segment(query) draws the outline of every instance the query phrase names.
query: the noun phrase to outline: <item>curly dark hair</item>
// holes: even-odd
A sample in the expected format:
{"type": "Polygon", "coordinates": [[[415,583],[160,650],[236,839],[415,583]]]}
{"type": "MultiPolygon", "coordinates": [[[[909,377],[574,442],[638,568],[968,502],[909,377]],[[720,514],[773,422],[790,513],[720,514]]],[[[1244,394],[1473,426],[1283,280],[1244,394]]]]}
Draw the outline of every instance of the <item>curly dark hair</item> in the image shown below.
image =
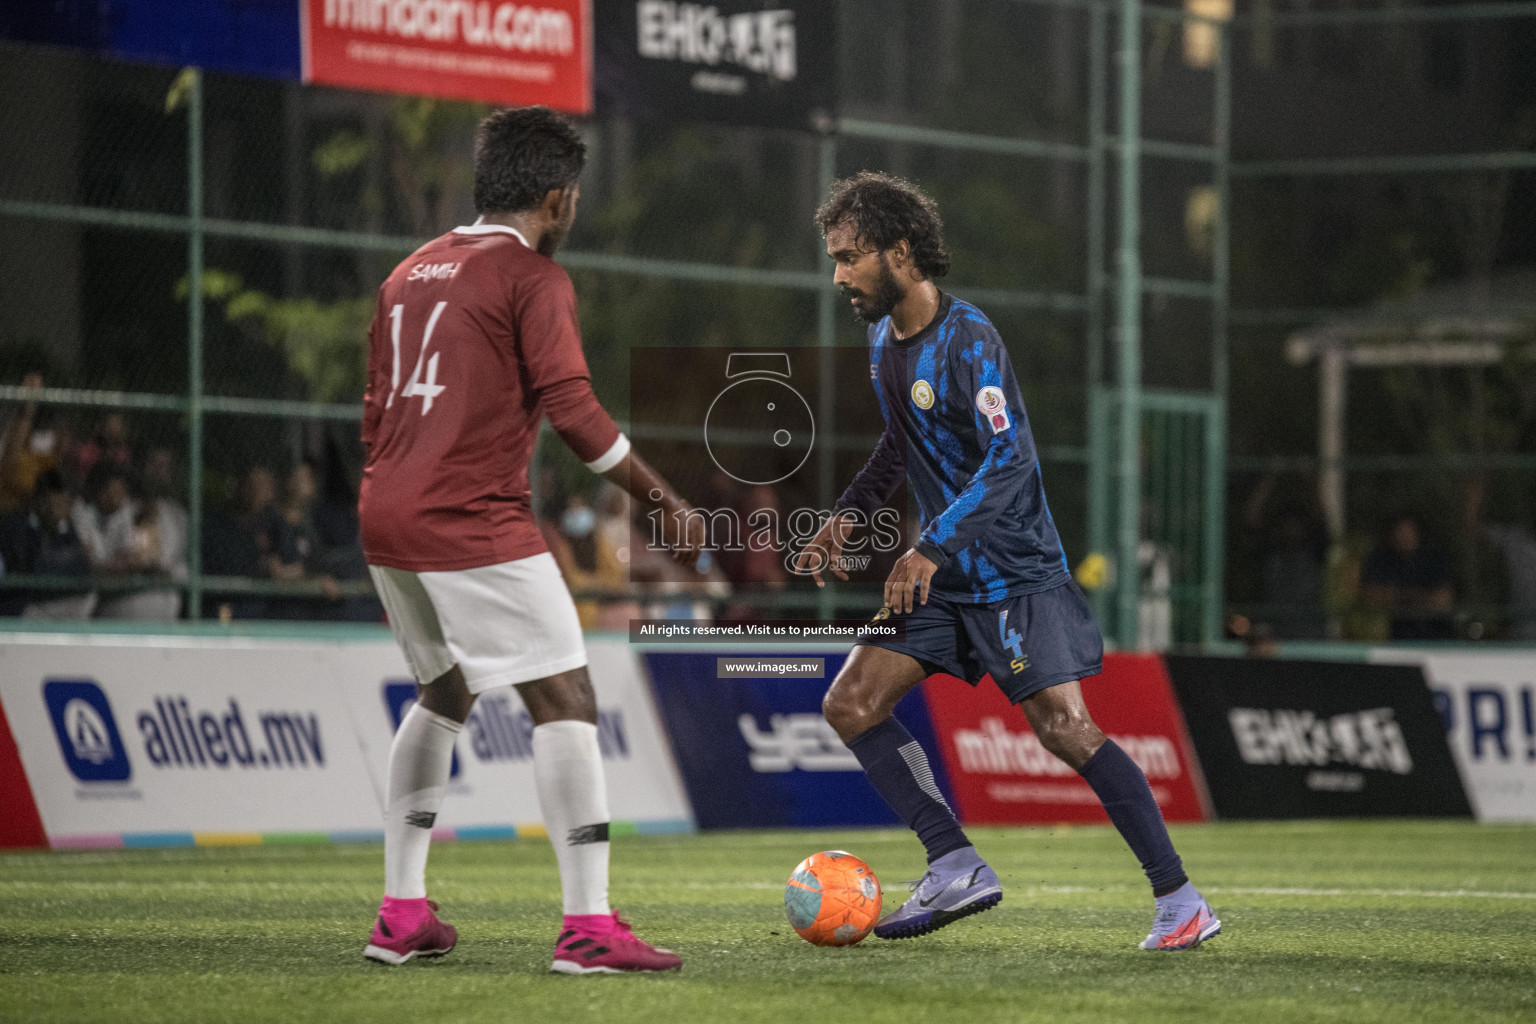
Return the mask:
{"type": "Polygon", "coordinates": [[[575,185],[584,166],[586,148],[571,121],[543,106],[500,109],[487,116],[479,125],[476,136],[474,190],[474,205],[479,214],[528,211],[542,202],[549,191],[575,185]]]}
{"type": "Polygon", "coordinates": [[[904,239],[908,241],[916,267],[928,278],[944,277],[950,269],[951,258],[943,243],[943,225],[934,201],[916,185],[902,178],[880,172],[864,171],[833,183],[826,200],[816,211],[815,221],[823,234],[844,223],[852,225],[860,244],[876,251],[888,250],[904,239]]]}

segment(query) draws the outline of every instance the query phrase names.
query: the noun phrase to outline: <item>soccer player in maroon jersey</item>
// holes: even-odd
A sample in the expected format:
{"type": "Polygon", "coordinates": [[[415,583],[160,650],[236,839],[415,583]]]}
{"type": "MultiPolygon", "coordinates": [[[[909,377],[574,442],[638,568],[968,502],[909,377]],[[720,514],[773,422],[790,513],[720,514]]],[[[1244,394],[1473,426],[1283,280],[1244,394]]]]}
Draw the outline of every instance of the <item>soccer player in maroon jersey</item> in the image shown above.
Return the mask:
{"type": "Polygon", "coordinates": [[[480,218],[423,246],[398,266],[381,288],[372,325],[363,434],[367,453],[360,498],[362,545],[391,627],[418,681],[418,700],[403,717],[390,752],[385,837],[385,894],[365,956],[390,964],[449,952],[458,937],[426,898],[424,875],[432,828],[448,782],[454,743],[477,695],[497,686],[516,685],[534,723],[532,742],[538,798],[561,875],[565,915],[551,969],[574,974],[676,969],[681,959],[638,939],[608,905],[609,815],[597,735],[596,704],[575,606],[530,511],[529,463],[543,417],[588,467],[664,513],[666,522],[686,532],[666,538],[679,562],[692,564],[703,541],[703,521],[638,454],[594,396],[579,336],[573,283],[552,257],[574,220],[586,148],[571,124],[544,107],[497,110],[481,123],[476,142],[474,200],[480,218]]]}

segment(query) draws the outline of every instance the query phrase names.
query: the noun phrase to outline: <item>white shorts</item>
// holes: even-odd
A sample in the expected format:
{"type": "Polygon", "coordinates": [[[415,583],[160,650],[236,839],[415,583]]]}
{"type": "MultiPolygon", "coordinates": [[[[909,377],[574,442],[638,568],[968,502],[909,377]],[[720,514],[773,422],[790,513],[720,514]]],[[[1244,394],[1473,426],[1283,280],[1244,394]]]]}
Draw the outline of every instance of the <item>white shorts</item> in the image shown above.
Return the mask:
{"type": "Polygon", "coordinates": [[[388,617],[391,629],[419,683],[431,683],[458,664],[471,693],[479,694],[492,688],[531,681],[585,666],[587,657],[577,611],[553,556],[547,552],[527,558],[468,570],[419,572],[369,565],[369,572],[388,617]]]}

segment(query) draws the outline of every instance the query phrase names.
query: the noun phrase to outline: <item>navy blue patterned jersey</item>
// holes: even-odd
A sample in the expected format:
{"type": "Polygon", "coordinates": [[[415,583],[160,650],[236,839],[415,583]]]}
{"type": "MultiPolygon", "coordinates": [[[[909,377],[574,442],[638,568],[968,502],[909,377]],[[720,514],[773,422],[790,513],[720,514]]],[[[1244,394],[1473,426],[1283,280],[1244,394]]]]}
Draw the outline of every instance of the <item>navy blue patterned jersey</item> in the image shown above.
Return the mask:
{"type": "Polygon", "coordinates": [[[987,603],[1055,588],[1069,579],[1065,554],[1046,501],[1036,450],[1009,357],[994,326],[977,307],[942,293],[939,311],[932,323],[909,339],[896,340],[888,317],[868,328],[871,372],[886,426],[875,452],[836,504],[839,509],[857,509],[869,516],[889,499],[905,475],[915,498],[923,527],[917,550],[940,566],[931,581],[931,592],[954,602],[987,603]]]}

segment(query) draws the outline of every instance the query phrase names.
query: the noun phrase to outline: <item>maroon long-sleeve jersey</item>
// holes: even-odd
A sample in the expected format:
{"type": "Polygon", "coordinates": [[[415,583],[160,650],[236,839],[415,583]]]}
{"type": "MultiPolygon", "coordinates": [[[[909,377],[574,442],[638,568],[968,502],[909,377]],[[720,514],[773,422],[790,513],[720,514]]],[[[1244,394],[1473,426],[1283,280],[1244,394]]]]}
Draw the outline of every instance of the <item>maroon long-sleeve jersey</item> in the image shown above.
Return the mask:
{"type": "Polygon", "coordinates": [[[529,467],[541,419],[547,415],[559,436],[595,471],[616,465],[629,446],[594,396],[580,341],[573,284],[561,266],[530,248],[515,230],[493,224],[459,228],[427,244],[401,263],[380,288],[370,339],[363,436],[367,454],[360,494],[361,535],[369,564],[416,571],[463,570],[527,557],[547,550],[530,510],[529,467]]]}

